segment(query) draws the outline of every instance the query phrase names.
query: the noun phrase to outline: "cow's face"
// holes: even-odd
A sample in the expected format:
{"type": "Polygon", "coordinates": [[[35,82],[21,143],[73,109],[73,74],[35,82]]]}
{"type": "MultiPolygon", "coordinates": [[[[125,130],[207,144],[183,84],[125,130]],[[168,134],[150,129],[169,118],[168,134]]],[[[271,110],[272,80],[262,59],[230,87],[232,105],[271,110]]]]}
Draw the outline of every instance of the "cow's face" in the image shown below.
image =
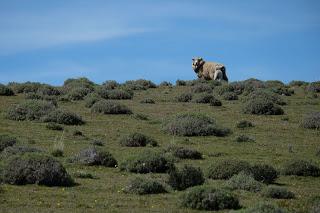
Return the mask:
{"type": "Polygon", "coordinates": [[[201,57],[195,57],[197,58],[193,58],[192,61],[192,67],[195,72],[198,73],[200,65],[201,66],[202,66],[204,61],[203,60],[201,57]]]}

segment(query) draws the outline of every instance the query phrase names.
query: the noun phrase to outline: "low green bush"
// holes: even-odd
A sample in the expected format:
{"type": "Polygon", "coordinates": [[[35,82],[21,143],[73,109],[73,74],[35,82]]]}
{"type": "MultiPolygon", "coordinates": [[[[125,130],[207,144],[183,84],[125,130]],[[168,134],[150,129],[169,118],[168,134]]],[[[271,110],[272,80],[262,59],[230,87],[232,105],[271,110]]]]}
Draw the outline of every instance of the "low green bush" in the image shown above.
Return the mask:
{"type": "Polygon", "coordinates": [[[200,93],[195,95],[194,94],[192,101],[195,103],[210,103],[215,101],[216,99],[212,94],[206,93],[200,93]]]}
{"type": "Polygon", "coordinates": [[[51,112],[42,118],[43,121],[46,122],[53,122],[61,124],[70,125],[81,125],[85,123],[81,116],[80,116],[75,113],[60,109],[58,109],[51,112]]]}
{"type": "Polygon", "coordinates": [[[159,85],[159,86],[164,87],[171,87],[172,85],[172,83],[166,81],[162,81],[159,85]]]}
{"type": "Polygon", "coordinates": [[[277,186],[269,186],[263,190],[262,193],[263,196],[268,198],[281,199],[291,199],[295,198],[295,194],[293,192],[289,191],[285,188],[277,186]]]}
{"type": "Polygon", "coordinates": [[[226,183],[226,186],[234,190],[236,189],[239,190],[244,190],[254,192],[262,191],[260,190],[263,188],[263,184],[262,183],[257,181],[249,174],[245,172],[241,172],[237,174],[236,174],[229,179],[226,183]]]}
{"type": "Polygon", "coordinates": [[[1,134],[0,137],[0,152],[2,152],[5,148],[15,145],[17,143],[17,139],[16,138],[5,134],[1,134]]]}
{"type": "Polygon", "coordinates": [[[168,171],[172,168],[174,167],[173,163],[166,158],[163,154],[163,153],[147,151],[145,151],[140,154],[132,157],[130,157],[122,163],[120,165],[120,170],[129,172],[138,173],[164,173],[168,171]]]}
{"type": "Polygon", "coordinates": [[[268,115],[280,115],[284,114],[284,113],[283,109],[279,106],[275,104],[271,101],[266,99],[260,98],[255,98],[257,99],[252,99],[250,100],[246,103],[245,104],[243,108],[243,112],[247,114],[268,115]]]}
{"type": "Polygon", "coordinates": [[[214,211],[226,209],[239,209],[240,207],[239,199],[232,193],[226,190],[213,188],[204,186],[199,186],[191,188],[184,193],[181,198],[181,205],[188,208],[200,210],[209,210],[214,211]]]}
{"type": "Polygon", "coordinates": [[[178,80],[180,79],[176,80],[176,86],[186,86],[186,81],[182,80],[178,80]]]}
{"type": "Polygon", "coordinates": [[[84,77],[79,77],[81,78],[75,78],[77,79],[70,78],[64,81],[63,88],[65,91],[69,91],[75,88],[83,88],[87,89],[91,92],[95,90],[94,89],[95,84],[91,81],[88,79],[84,77]]]}
{"type": "Polygon", "coordinates": [[[136,113],[132,115],[133,118],[139,120],[149,120],[149,119],[148,115],[147,115],[140,113],[136,113]]]}
{"type": "Polygon", "coordinates": [[[142,195],[149,194],[156,194],[163,193],[167,192],[163,185],[160,183],[156,181],[149,179],[140,177],[136,177],[136,178],[130,180],[127,186],[125,187],[124,192],[127,193],[142,195]]]}
{"type": "Polygon", "coordinates": [[[189,102],[191,101],[193,96],[191,95],[193,94],[186,92],[188,93],[183,93],[177,96],[176,95],[176,100],[179,102],[189,102]]]}
{"type": "Polygon", "coordinates": [[[186,114],[179,114],[174,117],[173,118],[163,122],[163,129],[167,132],[172,135],[185,136],[204,136],[211,135],[220,136],[224,136],[228,135],[231,131],[227,128],[219,127],[213,119],[205,115],[199,114],[192,114],[188,113],[186,114]]]}
{"type": "Polygon", "coordinates": [[[125,105],[119,103],[115,101],[109,100],[103,100],[96,102],[91,108],[91,112],[97,113],[110,114],[132,114],[132,111],[125,105]]]}
{"type": "Polygon", "coordinates": [[[66,95],[69,100],[74,101],[83,100],[85,96],[89,94],[91,91],[90,89],[83,87],[75,87],[68,91],[66,95]]]}
{"type": "Polygon", "coordinates": [[[319,93],[320,91],[320,81],[315,81],[317,82],[312,82],[308,85],[307,90],[308,92],[312,92],[319,93]]]}
{"type": "Polygon", "coordinates": [[[206,92],[207,93],[211,93],[213,90],[211,86],[207,84],[198,84],[194,85],[191,89],[191,91],[194,93],[202,93],[206,92]]]}
{"type": "Polygon", "coordinates": [[[299,87],[304,85],[308,85],[309,83],[304,81],[294,80],[292,81],[290,81],[288,85],[291,87],[299,87]]]}
{"type": "Polygon", "coordinates": [[[86,95],[84,99],[85,105],[85,107],[90,108],[97,102],[103,99],[97,94],[95,93],[91,93],[87,95],[86,95]]]}
{"type": "Polygon", "coordinates": [[[93,147],[91,148],[89,148],[81,150],[80,152],[71,159],[71,162],[73,162],[85,165],[92,166],[99,166],[99,165],[107,167],[114,167],[117,165],[117,161],[116,160],[112,155],[111,153],[97,149],[93,147]]]}
{"type": "Polygon", "coordinates": [[[22,155],[26,153],[34,153],[34,152],[38,153],[43,152],[43,151],[39,149],[34,147],[24,146],[20,146],[14,145],[16,146],[9,146],[4,149],[1,153],[1,158],[3,159],[7,159],[12,156],[17,155],[22,155]]]}
{"type": "Polygon", "coordinates": [[[152,138],[143,134],[136,132],[135,132],[121,138],[120,141],[120,145],[130,147],[143,147],[148,145],[152,146],[156,146],[158,145],[155,139],[152,138]]]}
{"type": "Polygon", "coordinates": [[[26,153],[26,154],[15,156],[8,160],[4,168],[3,175],[3,180],[5,183],[17,185],[32,184],[36,184],[50,186],[70,186],[74,185],[74,181],[60,162],[49,156],[38,153],[26,153]]]}
{"type": "Polygon", "coordinates": [[[38,100],[27,100],[17,105],[12,105],[7,112],[6,117],[7,118],[11,120],[37,120],[53,111],[55,109],[55,105],[50,102],[46,101],[38,100]]]}
{"type": "Polygon", "coordinates": [[[172,153],[173,156],[178,158],[181,159],[202,159],[202,155],[199,151],[192,149],[187,148],[183,147],[171,146],[166,150],[171,153],[172,153]]]}
{"type": "Polygon", "coordinates": [[[139,79],[137,80],[133,80],[127,81],[121,86],[130,90],[146,90],[150,88],[156,88],[156,84],[151,81],[143,79],[139,79]]]}
{"type": "Polygon", "coordinates": [[[120,86],[119,82],[118,84],[117,81],[113,80],[109,80],[105,81],[102,85],[104,85],[102,86],[110,90],[113,89],[114,89],[120,86]]]}
{"type": "Polygon", "coordinates": [[[237,174],[241,172],[249,172],[251,168],[250,164],[248,162],[239,160],[234,160],[228,159],[216,163],[209,166],[208,171],[208,178],[215,179],[228,179],[237,174]]]}
{"type": "Polygon", "coordinates": [[[254,178],[255,180],[268,184],[273,183],[278,177],[278,171],[273,167],[269,165],[265,164],[256,164],[250,167],[250,173],[254,178]]]}
{"type": "Polygon", "coordinates": [[[285,175],[307,176],[311,176],[318,177],[320,176],[320,168],[315,164],[309,161],[303,160],[295,159],[285,163],[283,169],[282,173],[285,175]]]}
{"type": "Polygon", "coordinates": [[[13,96],[14,94],[13,90],[10,88],[2,84],[0,84],[0,96],[13,96]]]}
{"type": "Polygon", "coordinates": [[[201,185],[203,184],[205,180],[203,174],[203,173],[200,168],[193,167],[188,165],[184,165],[181,169],[178,169],[174,168],[169,171],[169,178],[168,183],[173,189],[178,190],[183,190],[190,187],[194,186],[201,185]]]}
{"type": "Polygon", "coordinates": [[[62,126],[58,124],[53,122],[50,122],[46,124],[46,128],[50,130],[54,130],[61,131],[63,130],[63,127],[62,126]]]}
{"type": "Polygon", "coordinates": [[[8,87],[14,91],[14,93],[27,93],[31,92],[36,93],[39,89],[40,88],[44,86],[45,85],[38,82],[30,82],[20,83],[12,82],[8,84],[8,87]]]}
{"type": "Polygon", "coordinates": [[[222,96],[223,99],[226,100],[238,100],[238,95],[236,93],[232,92],[225,92],[222,96]]]}
{"type": "Polygon", "coordinates": [[[241,143],[246,142],[254,142],[255,141],[254,138],[250,137],[251,136],[243,135],[244,134],[240,135],[235,138],[235,142],[241,143]]]}
{"type": "Polygon", "coordinates": [[[242,129],[250,127],[254,127],[254,124],[252,122],[244,120],[242,120],[236,123],[236,127],[242,129]]]}
{"type": "Polygon", "coordinates": [[[304,128],[313,129],[315,129],[320,130],[320,111],[318,112],[316,112],[310,113],[303,118],[303,120],[300,125],[304,128]]]}
{"type": "Polygon", "coordinates": [[[142,100],[141,99],[140,103],[147,104],[155,104],[155,101],[153,99],[149,98],[146,98],[142,100]]]}
{"type": "Polygon", "coordinates": [[[210,105],[213,106],[222,106],[222,102],[219,100],[215,98],[211,100],[210,101],[210,105]]]}

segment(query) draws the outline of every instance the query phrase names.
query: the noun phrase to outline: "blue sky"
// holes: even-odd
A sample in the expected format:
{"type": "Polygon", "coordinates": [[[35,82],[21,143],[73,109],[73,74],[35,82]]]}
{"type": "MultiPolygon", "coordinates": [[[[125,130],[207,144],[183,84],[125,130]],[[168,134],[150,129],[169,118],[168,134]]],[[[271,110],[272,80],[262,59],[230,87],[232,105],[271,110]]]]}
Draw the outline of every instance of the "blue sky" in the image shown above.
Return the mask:
{"type": "Polygon", "coordinates": [[[158,83],[165,80],[173,82],[178,79],[192,79],[197,78],[191,68],[191,57],[202,56],[205,60],[223,62],[227,67],[228,76],[231,81],[242,80],[253,77],[264,80],[276,79],[286,82],[293,80],[320,81],[320,41],[320,1],[314,0],[264,0],[188,1],[166,0],[160,1],[140,1],[58,0],[53,1],[37,0],[0,0],[0,83],[31,81],[38,81],[58,85],[62,84],[65,79],[84,76],[98,83],[112,79],[120,82],[142,78],[153,80],[158,83]]]}

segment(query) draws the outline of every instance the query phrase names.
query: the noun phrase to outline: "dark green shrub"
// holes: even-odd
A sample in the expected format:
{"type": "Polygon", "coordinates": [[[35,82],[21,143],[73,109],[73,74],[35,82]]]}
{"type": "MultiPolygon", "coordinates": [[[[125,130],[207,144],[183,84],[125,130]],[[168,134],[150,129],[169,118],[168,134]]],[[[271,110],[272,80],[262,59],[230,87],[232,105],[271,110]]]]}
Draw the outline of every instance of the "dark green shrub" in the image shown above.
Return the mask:
{"type": "Polygon", "coordinates": [[[58,124],[53,122],[50,122],[46,124],[46,128],[50,130],[54,130],[61,131],[63,130],[63,127],[62,126],[58,124]]]}
{"type": "Polygon", "coordinates": [[[314,112],[307,115],[306,115],[301,123],[301,126],[304,128],[312,129],[316,129],[320,130],[320,111],[318,112],[314,112]]]}
{"type": "Polygon", "coordinates": [[[147,145],[156,146],[158,145],[156,141],[152,138],[148,136],[146,136],[140,133],[135,132],[125,136],[120,139],[120,143],[122,146],[135,147],[143,147],[147,145]]]}
{"type": "Polygon", "coordinates": [[[55,109],[55,106],[51,103],[46,101],[38,100],[27,100],[17,105],[12,105],[9,109],[7,113],[6,117],[11,120],[38,120],[42,117],[48,114],[55,109]]]}
{"type": "Polygon", "coordinates": [[[276,170],[276,169],[269,165],[265,164],[255,164],[257,165],[253,165],[250,169],[250,174],[253,176],[255,180],[268,184],[273,183],[278,177],[278,173],[276,170]]]}
{"type": "Polygon", "coordinates": [[[91,141],[91,144],[94,146],[104,146],[105,143],[104,142],[100,140],[95,139],[91,141]]]}
{"type": "Polygon", "coordinates": [[[254,138],[251,137],[246,135],[240,135],[235,138],[235,142],[241,143],[244,142],[254,142],[255,141],[254,138]]]}
{"type": "Polygon", "coordinates": [[[239,128],[243,129],[246,128],[250,127],[254,127],[253,123],[249,121],[243,120],[238,122],[237,121],[236,127],[239,128]]]}
{"type": "Polygon", "coordinates": [[[160,183],[156,181],[144,178],[138,177],[135,178],[130,180],[130,181],[124,190],[125,193],[129,193],[141,195],[148,194],[156,194],[163,193],[167,192],[161,183],[160,183]]]}
{"type": "Polygon", "coordinates": [[[211,90],[213,90],[211,86],[207,84],[198,84],[194,85],[191,89],[193,93],[201,93],[205,92],[209,93],[213,91],[211,90]]]}
{"type": "Polygon", "coordinates": [[[163,129],[167,132],[172,135],[185,136],[204,136],[211,135],[220,136],[224,136],[230,133],[230,130],[226,128],[222,128],[217,126],[215,121],[211,118],[201,114],[192,114],[189,113],[185,114],[179,114],[163,124],[163,129]]]}
{"type": "Polygon", "coordinates": [[[43,85],[43,84],[36,82],[30,82],[20,83],[12,82],[8,84],[8,87],[14,91],[14,93],[27,93],[32,92],[36,93],[40,87],[41,88],[43,85]]]}
{"type": "Polygon", "coordinates": [[[236,93],[232,92],[225,92],[222,96],[224,100],[238,100],[238,95],[236,93]]]}
{"type": "Polygon", "coordinates": [[[233,86],[229,84],[226,84],[215,88],[215,92],[219,95],[222,95],[228,92],[234,92],[234,88],[233,86]]]}
{"type": "Polygon", "coordinates": [[[192,99],[192,94],[190,93],[183,93],[179,95],[176,97],[176,100],[179,102],[190,102],[192,99]]]}
{"type": "Polygon", "coordinates": [[[51,156],[58,157],[62,157],[64,153],[63,150],[59,149],[55,149],[53,150],[52,150],[51,154],[53,155],[51,156]]]}
{"type": "Polygon", "coordinates": [[[77,178],[88,179],[92,179],[96,178],[90,173],[85,171],[79,170],[81,171],[75,171],[77,172],[73,173],[73,177],[77,178]]]}
{"type": "Polygon", "coordinates": [[[10,88],[2,84],[0,84],[0,96],[13,96],[14,94],[13,90],[10,88]]]}
{"type": "Polygon", "coordinates": [[[190,189],[183,194],[181,198],[181,202],[182,206],[189,208],[201,210],[210,210],[214,211],[226,209],[239,209],[240,207],[239,201],[237,197],[235,195],[228,191],[221,189],[217,189],[209,187],[202,186],[198,186],[190,189]]]}
{"type": "Polygon", "coordinates": [[[91,81],[88,79],[84,77],[80,77],[82,78],[73,79],[71,78],[64,81],[63,89],[67,91],[69,91],[75,88],[87,88],[91,93],[94,89],[95,84],[91,81]]]}
{"type": "Polygon", "coordinates": [[[304,81],[294,80],[290,82],[289,83],[288,85],[292,87],[299,87],[304,85],[308,85],[309,83],[304,81]]]}
{"type": "Polygon", "coordinates": [[[85,123],[81,116],[78,115],[72,112],[67,111],[60,109],[58,109],[51,112],[45,116],[43,117],[43,121],[46,122],[53,122],[61,124],[70,125],[81,125],[85,123]]]}
{"type": "Polygon", "coordinates": [[[261,190],[263,186],[263,184],[257,181],[249,174],[245,172],[240,172],[240,173],[233,176],[226,182],[226,186],[234,190],[236,189],[240,190],[244,190],[253,192],[257,192],[261,190]]]}
{"type": "Polygon", "coordinates": [[[153,99],[149,98],[146,98],[142,100],[141,99],[140,103],[149,104],[155,104],[155,101],[153,99]]]}
{"type": "Polygon", "coordinates": [[[267,115],[280,115],[284,114],[284,113],[283,109],[279,106],[273,103],[272,101],[261,98],[258,98],[250,100],[244,105],[243,112],[247,114],[267,115]]]}
{"type": "Polygon", "coordinates": [[[102,86],[97,89],[97,94],[101,97],[105,99],[120,99],[118,100],[125,99],[132,99],[134,94],[133,92],[129,92],[128,90],[118,89],[110,89],[104,86],[102,86]]]}
{"type": "Polygon", "coordinates": [[[178,158],[181,159],[202,159],[202,154],[198,151],[196,150],[183,147],[170,146],[167,150],[167,151],[171,152],[173,156],[178,158]]]}
{"type": "Polygon", "coordinates": [[[116,160],[109,152],[100,150],[97,149],[92,147],[93,148],[89,148],[82,150],[75,156],[71,159],[71,162],[79,163],[85,165],[92,166],[99,165],[107,167],[114,167],[117,165],[117,161],[116,160]]]}
{"type": "Polygon", "coordinates": [[[171,87],[172,85],[172,83],[165,81],[164,81],[160,83],[159,86],[164,87],[171,87]]]}
{"type": "Polygon", "coordinates": [[[215,98],[211,100],[210,101],[210,105],[213,106],[222,106],[222,102],[219,100],[215,98]]]}
{"type": "Polygon", "coordinates": [[[72,101],[83,100],[85,96],[89,94],[91,91],[90,89],[83,87],[75,87],[68,91],[66,95],[68,99],[72,101]]]}
{"type": "Polygon", "coordinates": [[[211,165],[208,169],[208,177],[212,179],[228,179],[237,174],[241,172],[245,172],[250,171],[250,164],[245,161],[235,160],[227,159],[229,160],[224,160],[211,165]]]}
{"type": "Polygon", "coordinates": [[[4,159],[8,159],[10,156],[17,155],[21,155],[27,153],[39,152],[43,152],[43,151],[39,149],[34,147],[24,146],[8,146],[10,147],[6,147],[1,153],[1,157],[4,159]]]}
{"type": "Polygon", "coordinates": [[[261,202],[263,203],[259,203],[252,207],[244,210],[243,212],[246,213],[287,213],[287,211],[273,204],[267,203],[261,202]]]}
{"type": "Polygon", "coordinates": [[[137,114],[133,114],[132,117],[138,120],[149,120],[149,117],[147,115],[139,113],[135,113],[137,114]]]}
{"type": "Polygon", "coordinates": [[[215,101],[216,99],[212,94],[204,93],[198,93],[200,94],[196,94],[195,97],[194,95],[192,101],[196,103],[210,103],[215,101]]]}
{"type": "Polygon", "coordinates": [[[295,194],[293,192],[289,191],[285,188],[276,186],[269,186],[262,191],[262,194],[264,197],[278,199],[291,199],[295,198],[295,194]]]}
{"type": "Polygon", "coordinates": [[[97,113],[110,114],[132,114],[132,111],[126,106],[115,101],[109,100],[103,100],[96,102],[91,108],[91,112],[97,113]]]}
{"type": "Polygon", "coordinates": [[[200,168],[196,168],[191,166],[185,165],[180,169],[178,169],[174,168],[169,171],[169,178],[168,183],[173,189],[178,190],[183,190],[190,187],[194,186],[201,185],[203,184],[205,180],[202,172],[200,168]]]}
{"type": "Polygon", "coordinates": [[[87,97],[86,95],[84,99],[85,103],[85,107],[90,108],[97,102],[103,99],[97,94],[95,93],[91,93],[87,95],[87,97]]]}
{"type": "Polygon", "coordinates": [[[61,93],[59,89],[55,87],[48,85],[43,85],[42,87],[38,88],[36,95],[37,94],[38,94],[42,96],[59,96],[61,93]]]}
{"type": "Polygon", "coordinates": [[[83,132],[79,130],[73,130],[72,132],[72,136],[84,136],[83,132]]]}
{"type": "Polygon", "coordinates": [[[294,90],[286,87],[277,87],[273,88],[270,90],[277,94],[281,95],[290,96],[294,94],[294,90]]]}
{"type": "Polygon", "coordinates": [[[36,184],[50,186],[69,186],[74,185],[74,182],[61,163],[53,158],[52,157],[37,153],[27,153],[23,155],[15,156],[8,161],[5,166],[3,173],[3,181],[6,183],[17,185],[32,184],[36,184]]]}
{"type": "Polygon", "coordinates": [[[312,92],[319,93],[320,91],[320,81],[315,81],[317,82],[311,82],[307,88],[307,91],[312,92]]]}
{"type": "Polygon", "coordinates": [[[264,82],[265,87],[269,88],[276,87],[284,87],[285,85],[284,83],[278,80],[268,80],[264,82]]]}
{"type": "Polygon", "coordinates": [[[25,93],[25,99],[40,100],[42,100],[50,102],[54,105],[57,106],[57,97],[55,96],[41,95],[37,93],[29,92],[31,93],[25,93]]]}
{"type": "Polygon", "coordinates": [[[311,162],[303,160],[291,160],[293,161],[289,161],[284,165],[283,170],[283,174],[286,175],[307,176],[311,176],[318,177],[320,176],[320,169],[318,166],[311,162]]]}
{"type": "Polygon", "coordinates": [[[282,97],[268,90],[260,89],[258,90],[256,90],[249,94],[249,95],[243,100],[248,101],[256,99],[261,99],[266,101],[267,102],[271,102],[278,105],[284,105],[288,104],[282,99],[282,97]]]}
{"type": "Polygon", "coordinates": [[[156,83],[155,85],[152,81],[141,79],[137,79],[139,80],[133,80],[127,81],[122,85],[125,89],[126,88],[130,90],[146,90],[150,88],[156,88],[156,83]]]}
{"type": "Polygon", "coordinates": [[[17,139],[14,137],[7,135],[2,135],[4,134],[0,135],[0,152],[4,150],[7,146],[8,147],[15,145],[17,143],[17,139]]]}
{"type": "Polygon", "coordinates": [[[178,80],[180,79],[176,80],[176,86],[186,86],[186,81],[182,80],[178,80]]]}
{"type": "Polygon", "coordinates": [[[168,171],[170,169],[174,167],[173,163],[172,162],[167,160],[163,154],[158,152],[145,151],[140,154],[129,158],[121,164],[120,165],[120,169],[123,171],[131,172],[136,173],[164,173],[168,171]]]}
{"type": "Polygon", "coordinates": [[[109,80],[107,81],[106,81],[102,84],[105,88],[110,89],[108,90],[114,89],[120,86],[121,85],[114,80],[109,80]]]}

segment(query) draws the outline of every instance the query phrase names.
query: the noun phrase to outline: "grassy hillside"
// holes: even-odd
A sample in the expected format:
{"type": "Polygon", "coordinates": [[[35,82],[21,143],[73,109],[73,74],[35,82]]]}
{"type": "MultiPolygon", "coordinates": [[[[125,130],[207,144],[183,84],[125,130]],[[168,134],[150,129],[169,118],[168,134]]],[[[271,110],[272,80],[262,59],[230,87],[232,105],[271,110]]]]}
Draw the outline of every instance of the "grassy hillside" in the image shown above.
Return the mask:
{"type": "MultiPolygon", "coordinates": [[[[190,189],[178,191],[168,186],[168,173],[154,173],[138,174],[120,170],[118,166],[131,156],[139,156],[146,150],[157,151],[175,164],[178,169],[186,164],[201,168],[205,178],[204,187],[224,188],[227,180],[212,179],[207,176],[209,166],[217,164],[223,160],[229,159],[246,161],[252,164],[268,164],[281,173],[272,185],[281,186],[295,194],[295,199],[276,199],[264,197],[261,191],[255,192],[237,189],[231,191],[239,199],[242,210],[254,206],[261,201],[266,201],[292,212],[307,212],[314,204],[315,197],[320,195],[320,177],[287,175],[282,175],[285,163],[298,159],[309,161],[320,167],[320,129],[308,129],[301,126],[305,116],[312,112],[320,112],[319,82],[311,84],[293,82],[289,86],[277,81],[263,82],[251,79],[246,81],[220,85],[216,82],[188,81],[179,81],[177,87],[166,84],[156,86],[148,82],[130,82],[120,85],[109,82],[102,86],[83,79],[65,81],[65,86],[55,88],[39,84],[11,84],[7,87],[16,94],[8,96],[0,96],[0,135],[8,135],[16,138],[16,146],[34,147],[49,155],[60,146],[63,156],[53,158],[61,162],[77,184],[71,187],[56,186],[52,187],[34,184],[18,185],[4,183],[0,185],[0,212],[174,212],[194,212],[199,211],[181,206],[181,196],[190,189]],[[27,97],[29,100],[42,99],[56,102],[59,109],[63,109],[78,114],[86,123],[82,125],[72,125],[58,124],[63,127],[62,131],[48,129],[42,118],[34,120],[8,120],[8,111],[16,104],[23,103],[27,97]],[[222,128],[227,128],[232,132],[220,137],[214,135],[200,136],[185,136],[173,135],[165,131],[163,127],[167,120],[180,113],[202,114],[211,118],[222,128]],[[249,95],[261,90],[266,91],[287,104],[279,106],[275,101],[274,105],[283,109],[284,115],[258,115],[244,112],[244,106],[257,97],[249,95]],[[69,160],[82,150],[93,146],[94,139],[102,142],[104,146],[98,146],[98,150],[107,151],[118,161],[116,167],[92,166],[85,165],[69,160]],[[160,183],[165,187],[167,193],[140,195],[125,192],[128,182],[135,177],[147,177],[160,183]],[[133,112],[129,114],[110,114],[96,113],[86,106],[90,95],[98,100],[125,97],[120,100],[113,100],[128,107],[133,112]],[[131,147],[120,145],[120,139],[135,131],[156,140],[159,146],[131,147]],[[199,151],[202,155],[202,159],[180,159],[173,157],[168,150],[169,146],[181,146],[199,151]],[[195,103],[198,95],[213,94],[215,98],[222,102],[222,106],[213,106],[209,103],[195,103]],[[194,98],[188,102],[178,102],[176,97],[185,93],[191,94],[194,98]],[[243,120],[250,121],[255,127],[237,128],[237,123],[243,120]],[[250,142],[237,142],[237,136],[249,136],[250,142]],[[78,173],[91,174],[94,178],[80,178],[78,173]],[[121,89],[121,94],[107,91],[121,89]],[[49,93],[55,89],[57,93],[49,93]]],[[[1,167],[5,168],[7,160],[15,156],[4,156],[2,150],[1,167]]],[[[266,189],[267,185],[263,183],[262,187],[266,189]]]]}

